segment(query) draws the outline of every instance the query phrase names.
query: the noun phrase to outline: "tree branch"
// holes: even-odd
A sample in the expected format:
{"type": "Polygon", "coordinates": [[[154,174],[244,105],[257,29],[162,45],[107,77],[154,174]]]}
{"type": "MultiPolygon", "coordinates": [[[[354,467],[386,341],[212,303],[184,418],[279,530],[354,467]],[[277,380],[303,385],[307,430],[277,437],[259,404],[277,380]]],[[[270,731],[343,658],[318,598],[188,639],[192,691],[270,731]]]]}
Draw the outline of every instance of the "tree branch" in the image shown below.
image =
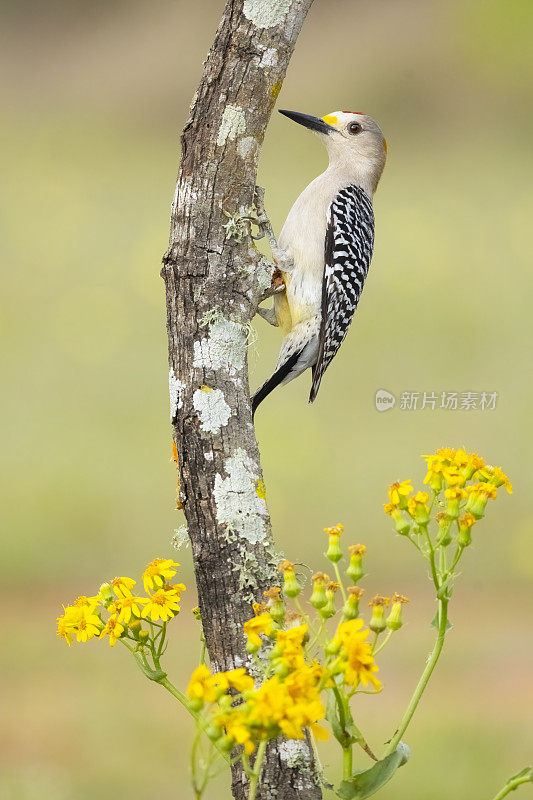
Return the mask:
{"type": "MultiPolygon", "coordinates": [[[[278,557],[274,549],[257,444],[251,418],[247,365],[248,331],[260,299],[270,287],[272,266],[256,251],[246,217],[252,214],[258,158],[266,127],[311,0],[228,0],[182,135],[182,155],[172,212],[170,242],[162,272],[165,281],[170,372],[171,416],[180,469],[180,498],[185,511],[191,543],[207,647],[214,670],[228,669],[247,662],[241,624],[252,615],[251,602],[260,599],[264,589],[279,582],[278,557]]],[[[314,800],[322,795],[315,782],[312,755],[306,742],[301,742],[295,760],[293,749],[282,743],[270,744],[258,798],[283,800],[314,800]]],[[[248,788],[241,770],[234,768],[232,792],[237,800],[244,800],[248,788]]]]}

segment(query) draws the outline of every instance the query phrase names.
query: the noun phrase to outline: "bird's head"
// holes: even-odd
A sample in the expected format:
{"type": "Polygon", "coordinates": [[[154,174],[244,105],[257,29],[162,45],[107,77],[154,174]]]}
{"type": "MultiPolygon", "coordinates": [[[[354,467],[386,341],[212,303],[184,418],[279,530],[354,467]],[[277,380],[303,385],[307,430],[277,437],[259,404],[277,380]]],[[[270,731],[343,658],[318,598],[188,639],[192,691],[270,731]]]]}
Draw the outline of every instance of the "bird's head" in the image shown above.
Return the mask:
{"type": "Polygon", "coordinates": [[[280,113],[315,132],[324,143],[329,154],[330,164],[354,173],[368,181],[373,191],[375,191],[385,165],[387,150],[386,141],[380,128],[372,117],[358,112],[336,111],[321,118],[281,109],[280,113]]]}

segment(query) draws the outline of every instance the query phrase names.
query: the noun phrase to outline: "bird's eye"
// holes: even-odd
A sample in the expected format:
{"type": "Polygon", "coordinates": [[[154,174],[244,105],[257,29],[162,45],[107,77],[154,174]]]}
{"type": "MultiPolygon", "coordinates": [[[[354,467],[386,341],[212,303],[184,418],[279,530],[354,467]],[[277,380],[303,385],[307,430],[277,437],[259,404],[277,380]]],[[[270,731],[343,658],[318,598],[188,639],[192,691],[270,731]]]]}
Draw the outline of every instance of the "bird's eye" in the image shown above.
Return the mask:
{"type": "Polygon", "coordinates": [[[350,134],[357,134],[361,132],[362,131],[362,127],[360,123],[356,122],[351,122],[348,126],[348,130],[350,134]]]}

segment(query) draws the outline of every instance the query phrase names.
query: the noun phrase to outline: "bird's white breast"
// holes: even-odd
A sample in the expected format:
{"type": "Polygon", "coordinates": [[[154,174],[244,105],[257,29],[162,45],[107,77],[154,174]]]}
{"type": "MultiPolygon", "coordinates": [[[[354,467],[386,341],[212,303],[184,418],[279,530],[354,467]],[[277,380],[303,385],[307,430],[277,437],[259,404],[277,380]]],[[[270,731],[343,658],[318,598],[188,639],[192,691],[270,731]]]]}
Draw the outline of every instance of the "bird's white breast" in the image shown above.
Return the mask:
{"type": "MultiPolygon", "coordinates": [[[[324,258],[328,208],[336,195],[349,181],[345,175],[330,167],[310,183],[299,196],[290,210],[278,240],[280,247],[289,253],[294,263],[294,268],[289,274],[284,276],[286,284],[286,297],[292,317],[292,325],[321,313],[322,284],[325,262],[324,258]]],[[[283,296],[275,299],[275,305],[281,307],[285,300],[283,296]]]]}

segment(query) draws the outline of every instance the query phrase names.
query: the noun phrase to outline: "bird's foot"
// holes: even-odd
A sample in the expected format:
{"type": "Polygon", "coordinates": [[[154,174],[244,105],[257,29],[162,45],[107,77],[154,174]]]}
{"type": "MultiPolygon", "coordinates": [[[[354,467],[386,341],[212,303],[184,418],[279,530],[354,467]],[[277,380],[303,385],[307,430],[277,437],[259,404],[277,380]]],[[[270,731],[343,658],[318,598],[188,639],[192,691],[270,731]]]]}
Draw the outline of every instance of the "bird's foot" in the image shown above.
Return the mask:
{"type": "Polygon", "coordinates": [[[278,267],[276,267],[272,275],[271,282],[271,288],[275,294],[284,290],[285,290],[286,286],[282,273],[278,267]]]}
{"type": "Polygon", "coordinates": [[[283,272],[290,272],[293,268],[293,262],[288,253],[279,246],[270,221],[264,206],[264,200],[265,188],[256,185],[254,195],[254,202],[256,214],[254,221],[259,230],[259,235],[252,238],[260,239],[266,236],[268,240],[276,263],[279,269],[283,272]]]}
{"type": "Polygon", "coordinates": [[[277,328],[278,324],[277,318],[274,307],[268,308],[263,308],[259,307],[256,312],[271,325],[277,328]]]}

